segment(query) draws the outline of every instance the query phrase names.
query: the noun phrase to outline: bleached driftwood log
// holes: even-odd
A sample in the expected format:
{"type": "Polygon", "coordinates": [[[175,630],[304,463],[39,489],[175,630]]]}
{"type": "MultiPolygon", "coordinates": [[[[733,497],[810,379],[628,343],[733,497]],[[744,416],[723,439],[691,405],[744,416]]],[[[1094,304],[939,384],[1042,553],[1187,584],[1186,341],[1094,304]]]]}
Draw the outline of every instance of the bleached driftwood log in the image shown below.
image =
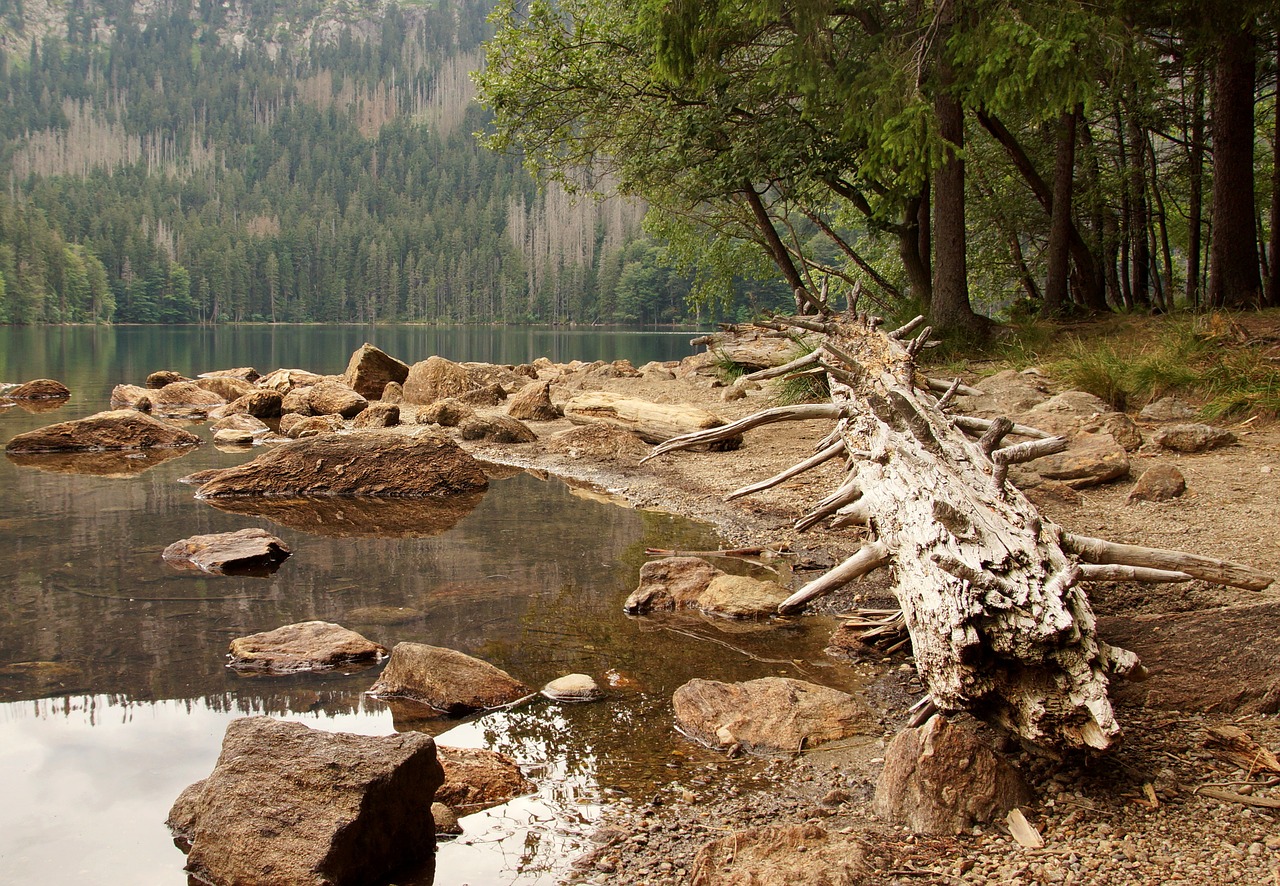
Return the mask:
{"type": "MultiPolygon", "coordinates": [[[[850,559],[798,591],[779,607],[784,613],[875,569],[891,565],[897,594],[920,674],[937,709],[968,711],[1031,742],[1056,749],[1109,749],[1121,735],[1107,692],[1111,677],[1142,672],[1136,655],[1104,644],[1096,635],[1096,619],[1079,584],[1085,577],[1121,575],[1132,580],[1177,581],[1195,576],[1250,587],[1264,587],[1271,579],[1254,570],[1190,555],[1105,545],[1066,534],[1039,514],[1029,500],[1004,479],[1008,465],[1061,450],[1065,441],[1002,419],[984,421],[946,414],[937,403],[959,386],[920,377],[913,362],[930,330],[906,342],[895,338],[915,332],[919,322],[885,333],[873,317],[828,314],[790,320],[807,333],[821,332],[817,357],[797,361],[796,371],[825,370],[831,391],[831,403],[769,410],[727,426],[676,437],[656,447],[650,457],[715,440],[774,420],[835,419],[836,426],[814,457],[774,477],[730,494],[750,494],[836,456],[845,457],[849,472],[840,487],[796,523],[801,529],[831,517],[835,526],[858,525],[870,528],[870,539],[850,559]],[[1002,448],[1003,438],[1016,433],[1032,441],[1002,448]],[[1137,566],[1113,572],[1080,563],[1137,566]]],[[[787,322],[775,319],[766,325],[776,329],[787,322]]]]}
{"type": "MultiPolygon", "coordinates": [[[[648,443],[658,443],[680,435],[707,429],[713,430],[725,427],[723,419],[706,410],[683,404],[656,403],[602,391],[591,391],[577,394],[564,405],[564,417],[576,424],[606,424],[632,432],[648,443]]],[[[722,434],[710,445],[723,449],[735,448],[742,442],[740,433],[722,434]]]]}

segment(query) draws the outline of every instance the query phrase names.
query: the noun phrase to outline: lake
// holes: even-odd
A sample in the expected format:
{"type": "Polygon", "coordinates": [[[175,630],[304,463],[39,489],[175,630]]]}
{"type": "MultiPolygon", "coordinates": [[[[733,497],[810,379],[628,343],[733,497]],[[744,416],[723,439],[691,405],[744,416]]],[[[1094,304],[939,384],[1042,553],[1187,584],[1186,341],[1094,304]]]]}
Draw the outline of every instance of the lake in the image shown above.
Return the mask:
{"type": "MultiPolygon", "coordinates": [[[[372,734],[423,729],[445,745],[491,748],[513,756],[540,787],[535,794],[463,819],[464,836],[439,844],[436,883],[526,884],[558,882],[611,796],[644,796],[724,759],[689,742],[672,728],[670,693],[693,676],[737,680],[773,675],[802,676],[793,661],[820,657],[831,625],[810,619],[763,631],[691,617],[637,620],[621,613],[649,548],[710,549],[720,545],[711,528],[677,517],[628,509],[561,482],[504,469],[466,515],[438,536],[321,534],[215,509],[177,480],[194,471],[237,464],[254,454],[218,451],[206,426],[191,426],[207,444],[168,458],[120,460],[105,473],[84,473],[88,460],[0,461],[0,780],[6,795],[0,813],[0,879],[17,883],[182,884],[184,859],[163,823],[180,790],[211,772],[226,726],[233,718],[264,714],[321,729],[372,734]],[[337,622],[389,647],[403,640],[446,646],[483,658],[535,687],[563,674],[622,672],[637,686],[590,705],[532,704],[459,721],[433,718],[426,709],[391,707],[363,695],[377,671],[246,678],[224,667],[230,639],[311,618],[337,622]],[[165,545],[189,535],[263,526],[283,539],[294,554],[270,577],[213,576],[174,570],[159,557],[165,545]]],[[[352,351],[366,340],[409,363],[430,357],[508,363],[628,358],[635,364],[686,357],[692,333],[332,326],[227,328],[0,328],[0,383],[54,377],[72,388],[72,400],[52,412],[0,409],[0,438],[105,409],[115,383],[141,384],[152,370],[171,369],[187,375],[242,366],[341,373],[352,351]]],[[[403,514],[365,514],[368,524],[403,525],[403,514]]]]}

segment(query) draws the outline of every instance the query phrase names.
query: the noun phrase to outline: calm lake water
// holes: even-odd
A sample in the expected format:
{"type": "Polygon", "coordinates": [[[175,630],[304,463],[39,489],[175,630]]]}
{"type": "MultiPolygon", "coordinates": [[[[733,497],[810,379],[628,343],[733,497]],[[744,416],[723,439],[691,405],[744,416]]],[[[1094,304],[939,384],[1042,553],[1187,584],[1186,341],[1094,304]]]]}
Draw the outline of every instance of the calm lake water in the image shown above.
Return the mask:
{"type": "MultiPolygon", "coordinates": [[[[620,793],[645,796],[671,781],[692,778],[712,756],[673,730],[669,695],[692,676],[732,680],[784,674],[840,686],[839,672],[802,673],[793,661],[819,657],[831,625],[809,621],[764,631],[695,618],[634,619],[620,611],[650,548],[709,549],[719,545],[710,528],[675,517],[626,509],[560,482],[504,471],[449,529],[433,536],[322,534],[200,503],[178,477],[252,458],[206,445],[164,460],[120,459],[105,467],[93,459],[0,460],[0,780],[0,881],[18,883],[182,884],[184,856],[173,846],[163,820],[180,790],[211,772],[228,721],[264,714],[327,730],[375,734],[414,729],[433,733],[441,744],[491,748],[515,757],[540,786],[536,794],[463,819],[464,837],[439,844],[436,879],[439,884],[554,884],[581,850],[604,802],[620,793]],[[391,707],[363,696],[377,672],[246,678],[224,668],[227,643],[235,637],[311,618],[336,621],[388,646],[405,640],[447,646],[486,659],[534,687],[567,673],[624,672],[639,688],[615,691],[599,704],[568,706],[543,701],[462,721],[433,719],[425,709],[391,707]],[[166,545],[187,535],[264,527],[283,538],[294,554],[272,577],[213,577],[172,570],[159,556],[166,545]]],[[[71,402],[52,412],[0,409],[0,438],[105,409],[111,387],[165,368],[188,374],[242,366],[340,373],[353,350],[367,340],[409,363],[437,354],[453,359],[516,363],[537,359],[677,359],[689,354],[692,334],[351,327],[0,329],[0,383],[57,377],[73,390],[71,402]]],[[[390,503],[358,517],[370,525],[425,523],[412,504],[390,503]]]]}

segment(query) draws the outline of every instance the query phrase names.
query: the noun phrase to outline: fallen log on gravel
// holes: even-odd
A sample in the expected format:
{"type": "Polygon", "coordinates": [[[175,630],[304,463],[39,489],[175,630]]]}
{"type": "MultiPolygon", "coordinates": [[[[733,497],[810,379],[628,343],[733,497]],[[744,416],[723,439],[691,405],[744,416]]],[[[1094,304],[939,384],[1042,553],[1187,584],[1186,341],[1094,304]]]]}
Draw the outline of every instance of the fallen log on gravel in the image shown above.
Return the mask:
{"type": "MultiPolygon", "coordinates": [[[[764,325],[820,333],[815,355],[795,359],[787,371],[824,371],[832,394],[830,403],[768,410],[726,426],[687,433],[656,446],[651,456],[712,443],[770,421],[825,420],[836,424],[815,456],[769,479],[734,491],[730,497],[753,493],[838,456],[844,458],[848,473],[838,489],[796,522],[799,530],[829,519],[833,526],[864,526],[869,539],[855,555],[795,593],[778,607],[783,614],[878,568],[892,567],[897,597],[930,705],[945,711],[965,710],[1035,744],[1055,749],[1110,749],[1121,735],[1107,692],[1112,677],[1143,674],[1138,657],[1097,638],[1095,617],[1079,583],[1087,578],[1119,576],[1138,581],[1178,581],[1198,577],[1260,590],[1272,578],[1245,567],[1193,555],[1114,546],[1070,535],[1044,517],[1006,478],[1008,466],[1060,451],[1065,441],[1005,419],[983,420],[945,412],[959,384],[922,377],[913,358],[927,344],[928,328],[908,340],[919,322],[888,333],[867,315],[825,313],[803,318],[775,318],[764,325]],[[1004,448],[1005,437],[1017,434],[1032,441],[1004,448]]],[[[717,340],[729,353],[726,331],[717,340]]]]}

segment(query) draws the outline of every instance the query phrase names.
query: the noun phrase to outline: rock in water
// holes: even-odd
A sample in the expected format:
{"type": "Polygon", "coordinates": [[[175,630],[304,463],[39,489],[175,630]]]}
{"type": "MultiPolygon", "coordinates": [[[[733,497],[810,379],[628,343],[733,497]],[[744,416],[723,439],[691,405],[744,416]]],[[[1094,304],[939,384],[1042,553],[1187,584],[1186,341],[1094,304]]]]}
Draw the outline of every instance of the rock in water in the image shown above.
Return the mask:
{"type": "Polygon", "coordinates": [[[886,821],[905,824],[919,834],[956,835],[976,823],[1003,819],[1010,809],[1030,802],[1031,793],[1018,771],[978,739],[971,729],[951,724],[942,715],[935,715],[921,727],[907,729],[895,736],[885,754],[885,766],[876,788],[875,812],[886,821]]]}
{"type": "Polygon", "coordinates": [[[867,711],[854,697],[846,693],[800,680],[769,677],[733,684],[700,679],[691,680],[675,691],[673,700],[676,722],[682,731],[708,746],[726,748],[738,745],[749,751],[761,753],[790,753],[855,734],[862,727],[867,711]]]}
{"type": "Polygon", "coordinates": [[[409,372],[408,366],[369,343],[365,343],[353,353],[343,377],[344,383],[367,400],[376,400],[380,399],[387,384],[392,382],[403,385],[409,372]]]}
{"type": "Polygon", "coordinates": [[[163,558],[174,565],[193,567],[212,574],[220,574],[255,571],[271,572],[292,554],[289,548],[278,538],[259,528],[246,528],[239,531],[195,536],[172,543],[163,552],[163,558]]]}
{"type": "Polygon", "coordinates": [[[441,746],[436,750],[445,775],[444,784],[436,791],[436,800],[446,805],[459,814],[465,815],[508,802],[513,798],[533,792],[537,787],[523,775],[515,761],[505,755],[486,749],[441,746]]]}
{"type": "Polygon", "coordinates": [[[377,737],[315,731],[302,724],[257,717],[233,721],[227,728],[220,755],[211,776],[186,788],[172,807],[167,822],[179,846],[188,850],[186,870],[201,882],[266,886],[340,886],[381,882],[398,872],[417,870],[434,858],[435,830],[430,807],[444,776],[432,738],[417,731],[377,737]]]}
{"type": "Polygon", "coordinates": [[[550,681],[542,689],[540,693],[551,700],[566,702],[588,702],[600,699],[603,694],[595,680],[588,675],[582,674],[570,674],[550,681]]]}
{"type": "Polygon", "coordinates": [[[35,379],[20,385],[9,392],[6,396],[10,399],[20,401],[66,399],[70,398],[70,390],[61,382],[51,379],[35,379]]]}
{"type": "Polygon", "coordinates": [[[530,688],[493,665],[455,650],[415,643],[401,642],[393,648],[391,658],[379,679],[367,692],[373,697],[402,698],[418,701],[453,717],[512,703],[531,694],[530,688]]]}
{"type": "Polygon", "coordinates": [[[641,567],[638,586],[624,603],[624,611],[631,614],[637,614],[690,607],[707,588],[714,579],[725,574],[707,561],[697,557],[669,557],[647,562],[641,567]]]}
{"type": "Polygon", "coordinates": [[[325,435],[288,442],[245,464],[220,471],[199,488],[197,497],[347,495],[400,497],[443,496],[485,490],[489,483],[479,463],[451,440],[430,434],[411,436],[376,431],[341,435],[325,435]]]}
{"type": "Polygon", "coordinates": [[[310,621],[285,626],[272,630],[232,640],[229,647],[230,667],[240,670],[255,670],[278,674],[323,670],[352,665],[376,664],[387,656],[387,649],[355,632],[336,624],[320,621],[310,621]]]}
{"type": "Polygon", "coordinates": [[[6,452],[19,453],[74,451],[130,450],[138,449],[195,446],[201,442],[200,437],[176,426],[131,409],[101,412],[85,418],[51,425],[15,436],[5,445],[6,452]]]}

